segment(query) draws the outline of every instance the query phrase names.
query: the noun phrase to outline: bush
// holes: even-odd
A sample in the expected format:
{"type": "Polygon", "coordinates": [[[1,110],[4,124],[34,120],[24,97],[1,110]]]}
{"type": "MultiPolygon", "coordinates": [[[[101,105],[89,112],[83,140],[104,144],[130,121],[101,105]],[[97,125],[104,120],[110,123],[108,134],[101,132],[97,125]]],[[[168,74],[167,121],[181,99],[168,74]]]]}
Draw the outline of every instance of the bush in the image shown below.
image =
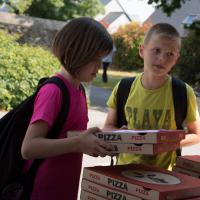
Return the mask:
{"type": "Polygon", "coordinates": [[[18,36],[12,36],[3,31],[0,31],[0,53],[1,51],[0,58],[0,78],[1,82],[0,87],[0,109],[8,110],[14,107],[20,103],[24,99],[28,96],[33,93],[39,79],[45,76],[49,76],[55,73],[59,68],[59,63],[57,59],[47,50],[43,49],[40,47],[33,47],[26,45],[19,45],[16,41],[18,36]]]}
{"type": "Polygon", "coordinates": [[[141,26],[135,22],[122,26],[118,29],[116,33],[113,34],[113,39],[117,50],[114,56],[113,63],[115,65],[119,68],[123,70],[130,70],[137,69],[143,67],[143,62],[139,55],[139,51],[138,49],[139,45],[142,41],[145,33],[149,26],[148,24],[141,26]]]}

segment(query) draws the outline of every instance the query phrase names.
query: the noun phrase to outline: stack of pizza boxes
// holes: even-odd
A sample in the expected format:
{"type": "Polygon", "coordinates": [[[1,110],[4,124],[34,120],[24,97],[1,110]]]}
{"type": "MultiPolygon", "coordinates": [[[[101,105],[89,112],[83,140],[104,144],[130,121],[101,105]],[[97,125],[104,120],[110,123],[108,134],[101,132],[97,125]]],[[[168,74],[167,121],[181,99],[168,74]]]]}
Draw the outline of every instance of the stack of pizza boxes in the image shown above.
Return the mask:
{"type": "MultiPolygon", "coordinates": [[[[97,137],[113,145],[113,149],[112,153],[126,153],[147,154],[152,155],[161,153],[174,150],[180,148],[180,141],[185,138],[185,131],[183,130],[165,130],[163,129],[159,130],[125,130],[107,131],[99,132],[95,134],[97,137]]],[[[67,133],[67,137],[72,137],[81,134],[81,132],[77,131],[70,131],[67,133]]]]}
{"type": "Polygon", "coordinates": [[[200,195],[200,180],[196,178],[175,172],[171,172],[162,168],[147,165],[137,164],[131,164],[129,165],[103,166],[85,167],[83,171],[83,177],[81,187],[81,200],[145,200],[171,200],[192,199],[197,200],[200,195]]]}
{"type": "MultiPolygon", "coordinates": [[[[154,200],[167,200],[193,198],[193,197],[200,196],[200,180],[181,174],[174,172],[170,172],[161,168],[144,165],[139,165],[133,164],[131,165],[105,166],[87,167],[83,169],[83,177],[81,185],[81,200],[108,200],[112,199],[127,200],[137,200],[141,199],[154,200]]],[[[166,130],[143,130],[139,131],[131,130],[120,130],[116,131],[95,133],[97,137],[111,143],[114,147],[114,153],[121,153],[156,154],[164,152],[174,150],[180,147],[180,140],[185,139],[185,132],[181,130],[172,131],[166,130]]]]}
{"type": "Polygon", "coordinates": [[[114,148],[113,153],[127,153],[146,154],[150,154],[152,155],[161,153],[174,150],[180,148],[180,141],[185,138],[185,132],[182,130],[167,130],[161,129],[163,130],[124,130],[108,131],[100,132],[96,133],[96,136],[101,139],[111,144],[114,148]]]}
{"type": "Polygon", "coordinates": [[[198,178],[200,178],[200,155],[186,155],[184,156],[178,156],[176,162],[176,166],[173,167],[173,171],[175,171],[181,173],[198,178]]]}

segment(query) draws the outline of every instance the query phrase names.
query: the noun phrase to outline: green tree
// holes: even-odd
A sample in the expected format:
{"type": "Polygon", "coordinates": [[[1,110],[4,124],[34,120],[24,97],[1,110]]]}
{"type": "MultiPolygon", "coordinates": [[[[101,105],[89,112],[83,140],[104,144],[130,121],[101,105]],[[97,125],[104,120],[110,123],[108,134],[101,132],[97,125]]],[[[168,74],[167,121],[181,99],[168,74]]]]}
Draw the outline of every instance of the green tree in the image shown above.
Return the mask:
{"type": "Polygon", "coordinates": [[[96,13],[104,13],[104,8],[100,2],[99,0],[88,0],[86,1],[87,0],[83,1],[78,5],[80,5],[79,8],[79,15],[82,16],[89,16],[94,17],[98,14],[96,13]]]}
{"type": "Polygon", "coordinates": [[[88,16],[93,17],[99,13],[105,12],[104,11],[104,9],[102,5],[99,0],[44,0],[46,1],[40,0],[34,0],[29,8],[25,13],[28,14],[32,16],[44,18],[60,20],[66,20],[81,16],[88,16]]]}
{"type": "MultiPolygon", "coordinates": [[[[27,14],[31,16],[44,18],[51,19],[59,20],[61,17],[60,9],[65,5],[63,0],[44,0],[46,1],[40,0],[33,0],[31,5],[30,6],[25,12],[25,14],[27,14]]],[[[66,5],[69,9],[69,10],[72,9],[72,5],[70,3],[66,5]]]]}
{"type": "Polygon", "coordinates": [[[31,16],[58,20],[66,20],[82,16],[88,16],[93,17],[97,15],[99,13],[104,13],[104,8],[102,4],[101,5],[100,0],[25,0],[27,1],[21,0],[0,0],[0,4],[4,2],[8,5],[9,5],[13,12],[17,14],[27,14],[31,16]]]}

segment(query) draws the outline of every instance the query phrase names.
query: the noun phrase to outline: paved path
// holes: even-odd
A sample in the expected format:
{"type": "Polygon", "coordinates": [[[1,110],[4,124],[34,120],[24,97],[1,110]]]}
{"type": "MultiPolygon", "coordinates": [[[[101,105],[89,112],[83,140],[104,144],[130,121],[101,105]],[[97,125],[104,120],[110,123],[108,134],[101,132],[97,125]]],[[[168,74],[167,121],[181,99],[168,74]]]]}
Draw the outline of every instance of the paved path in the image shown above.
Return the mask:
{"type": "Polygon", "coordinates": [[[93,109],[98,110],[103,112],[107,112],[106,105],[107,100],[109,97],[111,93],[111,90],[109,90],[93,86],[88,86],[86,89],[90,98],[90,105],[93,109]]]}

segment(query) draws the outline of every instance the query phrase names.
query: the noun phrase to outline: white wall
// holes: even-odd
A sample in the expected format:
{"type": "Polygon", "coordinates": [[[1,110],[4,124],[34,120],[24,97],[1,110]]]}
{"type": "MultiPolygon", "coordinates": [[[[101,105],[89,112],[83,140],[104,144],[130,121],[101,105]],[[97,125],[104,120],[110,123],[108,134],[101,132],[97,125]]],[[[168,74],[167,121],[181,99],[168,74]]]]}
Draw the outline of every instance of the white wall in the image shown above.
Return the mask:
{"type": "Polygon", "coordinates": [[[130,23],[130,22],[124,14],[122,15],[109,26],[108,29],[109,32],[112,33],[116,32],[119,27],[119,26],[124,25],[128,23],[130,23]]]}

